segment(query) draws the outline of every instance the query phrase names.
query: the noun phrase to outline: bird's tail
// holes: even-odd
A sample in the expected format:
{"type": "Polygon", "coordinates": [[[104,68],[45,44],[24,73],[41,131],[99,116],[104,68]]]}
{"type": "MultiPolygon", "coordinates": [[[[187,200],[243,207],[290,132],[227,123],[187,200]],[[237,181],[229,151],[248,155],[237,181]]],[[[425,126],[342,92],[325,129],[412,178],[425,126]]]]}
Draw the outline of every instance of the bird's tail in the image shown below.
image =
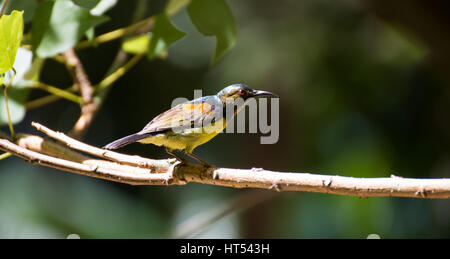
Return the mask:
{"type": "Polygon", "coordinates": [[[144,134],[136,133],[122,138],[114,141],[108,144],[103,147],[105,149],[117,149],[129,144],[133,143],[137,141],[145,138],[149,136],[149,134],[144,134]]]}

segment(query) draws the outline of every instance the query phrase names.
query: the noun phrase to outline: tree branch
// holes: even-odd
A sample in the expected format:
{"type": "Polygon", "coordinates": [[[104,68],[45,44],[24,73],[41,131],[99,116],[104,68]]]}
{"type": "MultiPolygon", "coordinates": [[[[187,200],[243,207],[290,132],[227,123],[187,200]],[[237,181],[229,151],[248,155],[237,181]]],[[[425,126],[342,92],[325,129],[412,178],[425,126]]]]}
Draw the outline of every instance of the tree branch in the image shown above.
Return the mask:
{"type": "Polygon", "coordinates": [[[33,123],[35,127],[52,137],[80,151],[101,157],[106,160],[97,160],[91,159],[68,148],[32,135],[19,136],[18,145],[6,139],[0,139],[0,149],[22,158],[33,163],[83,175],[134,185],[182,185],[192,182],[237,188],[255,188],[279,191],[300,191],[364,197],[378,197],[387,196],[421,198],[450,198],[450,179],[446,178],[438,179],[419,179],[395,177],[373,178],[360,178],[302,173],[278,172],[255,168],[250,169],[206,168],[200,165],[182,165],[169,159],[165,160],[155,160],[126,155],[100,149],[75,140],[61,133],[55,132],[39,124],[33,123]],[[50,152],[47,146],[57,146],[58,150],[50,152]],[[35,138],[39,138],[39,144],[30,144],[35,138]],[[59,156],[65,153],[64,158],[58,158],[55,154],[59,156]],[[141,167],[129,166],[137,163],[141,167]],[[142,168],[143,164],[147,168],[142,168]]]}
{"type": "Polygon", "coordinates": [[[37,164],[69,172],[119,182],[134,184],[156,184],[161,185],[167,183],[171,178],[170,173],[152,174],[148,172],[146,173],[134,173],[122,171],[119,168],[113,169],[104,168],[97,165],[88,165],[53,157],[29,150],[13,143],[5,139],[0,139],[0,149],[7,150],[14,155],[20,157],[33,164],[37,164]]]}
{"type": "MultiPolygon", "coordinates": [[[[124,164],[120,164],[113,162],[105,160],[99,159],[94,159],[90,157],[83,155],[68,148],[58,143],[46,140],[39,136],[24,134],[20,134],[19,139],[17,143],[18,146],[50,157],[57,158],[90,166],[97,167],[135,174],[146,174],[154,172],[167,172],[167,170],[158,168],[143,168],[135,166],[131,166],[124,164]]],[[[167,161],[166,168],[170,165],[167,161]]]]}
{"type": "Polygon", "coordinates": [[[169,166],[169,162],[175,162],[175,159],[169,160],[157,160],[145,158],[138,156],[133,156],[122,154],[109,150],[102,149],[88,145],[80,141],[71,138],[62,133],[53,131],[46,127],[36,122],[32,122],[32,126],[38,130],[44,133],[48,136],[61,142],[67,145],[69,148],[84,152],[88,154],[92,155],[116,162],[123,164],[145,168],[155,169],[169,166]]]}

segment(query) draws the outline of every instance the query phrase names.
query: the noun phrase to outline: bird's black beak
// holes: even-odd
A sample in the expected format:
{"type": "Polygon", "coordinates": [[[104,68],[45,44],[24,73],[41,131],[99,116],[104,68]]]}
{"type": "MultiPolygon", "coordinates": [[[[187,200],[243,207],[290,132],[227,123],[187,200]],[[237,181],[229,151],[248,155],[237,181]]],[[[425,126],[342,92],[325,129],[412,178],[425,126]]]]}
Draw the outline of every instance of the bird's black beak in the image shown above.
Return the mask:
{"type": "Polygon", "coordinates": [[[253,91],[252,95],[255,97],[256,96],[268,96],[279,97],[275,94],[267,91],[254,90],[256,91],[253,91]]]}

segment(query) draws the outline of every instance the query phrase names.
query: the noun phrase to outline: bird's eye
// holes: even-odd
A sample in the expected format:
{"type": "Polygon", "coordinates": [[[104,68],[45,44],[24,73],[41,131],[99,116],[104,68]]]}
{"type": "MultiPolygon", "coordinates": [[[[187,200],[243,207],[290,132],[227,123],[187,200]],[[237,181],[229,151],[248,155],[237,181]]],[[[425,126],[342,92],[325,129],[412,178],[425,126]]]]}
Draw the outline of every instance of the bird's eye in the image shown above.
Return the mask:
{"type": "Polygon", "coordinates": [[[241,89],[241,90],[238,91],[238,93],[240,96],[244,96],[245,92],[245,91],[241,89]]]}

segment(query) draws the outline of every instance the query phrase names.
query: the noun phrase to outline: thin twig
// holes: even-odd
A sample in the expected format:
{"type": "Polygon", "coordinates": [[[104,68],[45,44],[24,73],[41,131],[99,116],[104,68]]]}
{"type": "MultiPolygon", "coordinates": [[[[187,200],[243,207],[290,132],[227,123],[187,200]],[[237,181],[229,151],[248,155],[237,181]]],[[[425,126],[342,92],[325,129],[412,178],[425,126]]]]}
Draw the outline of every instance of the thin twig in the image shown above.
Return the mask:
{"type": "MultiPolygon", "coordinates": [[[[298,191],[324,193],[363,197],[380,197],[387,196],[421,198],[450,198],[450,179],[446,178],[438,179],[419,179],[396,177],[370,178],[358,178],[328,175],[322,175],[306,173],[280,172],[265,170],[260,168],[244,169],[218,168],[206,167],[199,165],[182,165],[178,163],[172,164],[167,160],[168,166],[157,170],[164,173],[150,173],[142,168],[123,165],[103,160],[116,166],[107,168],[103,167],[101,163],[97,162],[93,165],[87,165],[35,152],[48,141],[45,140],[32,151],[26,148],[26,143],[19,146],[6,139],[0,139],[0,149],[41,165],[57,168],[61,170],[133,185],[181,185],[192,182],[236,188],[254,188],[278,191],[298,191]],[[128,168],[135,168],[137,173],[122,168],[126,166],[128,168]]],[[[68,151],[61,151],[57,153],[74,152],[66,147],[60,147],[68,151]]],[[[154,167],[159,167],[155,163],[154,167]]]]}
{"type": "Polygon", "coordinates": [[[74,79],[74,82],[79,86],[81,94],[83,98],[83,104],[87,104],[93,102],[93,98],[94,90],[85,70],[81,62],[73,48],[71,48],[62,54],[66,60],[66,64],[69,71],[74,79]]]}
{"type": "Polygon", "coordinates": [[[65,58],[67,67],[71,74],[73,78],[75,83],[79,86],[80,90],[83,100],[81,107],[81,114],[70,133],[70,135],[80,139],[86,132],[89,126],[98,110],[99,106],[94,100],[94,89],[81,62],[74,49],[72,48],[62,53],[65,58]]]}
{"type": "Polygon", "coordinates": [[[54,102],[61,99],[59,96],[52,95],[49,95],[29,101],[24,104],[24,106],[26,110],[30,110],[41,107],[54,102]]]}
{"type": "Polygon", "coordinates": [[[94,103],[91,103],[82,105],[81,110],[81,114],[69,134],[70,135],[76,138],[82,138],[88,129],[88,128],[93,120],[98,110],[98,104],[94,103]]]}

